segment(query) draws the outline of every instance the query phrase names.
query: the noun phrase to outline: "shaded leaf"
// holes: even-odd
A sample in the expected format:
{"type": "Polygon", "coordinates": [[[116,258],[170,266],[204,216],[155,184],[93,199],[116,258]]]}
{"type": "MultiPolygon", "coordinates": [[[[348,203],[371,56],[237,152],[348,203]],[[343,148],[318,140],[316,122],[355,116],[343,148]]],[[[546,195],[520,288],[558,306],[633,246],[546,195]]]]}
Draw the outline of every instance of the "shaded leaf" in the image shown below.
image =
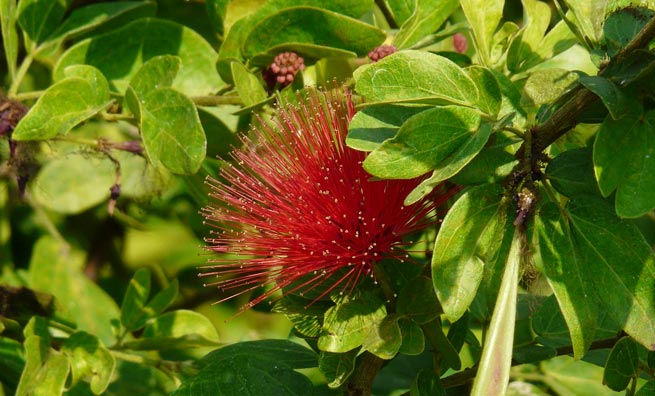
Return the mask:
{"type": "Polygon", "coordinates": [[[402,289],[398,295],[396,304],[396,308],[398,315],[402,316],[416,323],[421,324],[427,323],[437,318],[442,312],[434,288],[430,279],[424,276],[420,276],[411,281],[406,287],[402,289]]]}
{"type": "Polygon", "coordinates": [[[214,351],[203,357],[200,363],[202,368],[196,375],[186,379],[178,389],[171,396],[202,396],[265,395],[288,396],[306,396],[312,394],[312,383],[304,376],[294,371],[296,369],[316,367],[317,358],[314,352],[290,341],[284,340],[264,340],[233,344],[214,351]]]}
{"type": "Polygon", "coordinates": [[[218,341],[218,334],[215,327],[208,318],[203,315],[193,311],[185,310],[177,310],[165,313],[147,324],[143,332],[143,338],[180,337],[191,334],[196,334],[211,341],[218,341]]]}
{"type": "Polygon", "coordinates": [[[607,360],[603,377],[603,383],[615,391],[621,391],[627,388],[631,380],[639,374],[639,358],[637,350],[637,344],[629,337],[623,337],[614,345],[607,360]]]}
{"type": "Polygon", "coordinates": [[[595,178],[593,166],[592,151],[589,147],[565,151],[554,158],[548,165],[546,172],[547,177],[558,192],[569,197],[573,197],[584,194],[597,195],[600,193],[595,178]]]}
{"type": "Polygon", "coordinates": [[[580,359],[587,351],[594,338],[598,316],[598,303],[595,299],[594,283],[586,274],[588,270],[588,263],[578,250],[577,246],[581,242],[573,235],[567,220],[563,218],[554,204],[547,204],[540,209],[539,215],[535,217],[535,235],[537,252],[533,255],[543,269],[550,285],[553,290],[565,319],[570,333],[575,358],[580,359]]]}
{"type": "Polygon", "coordinates": [[[439,377],[432,371],[423,369],[417,375],[410,389],[410,396],[446,396],[446,391],[441,384],[439,377]]]}
{"type": "Polygon", "coordinates": [[[160,55],[175,55],[181,59],[181,69],[171,87],[189,95],[206,95],[218,91],[224,84],[217,75],[214,65],[218,56],[211,46],[199,35],[190,29],[172,22],[150,18],[144,18],[132,22],[117,30],[81,41],[66,51],[58,61],[53,72],[54,79],[59,80],[63,78],[65,68],[74,64],[86,64],[99,68],[112,85],[112,89],[123,93],[134,75],[147,60],[160,55]]]}
{"type": "Polygon", "coordinates": [[[561,95],[575,86],[578,80],[577,74],[561,69],[547,69],[536,71],[532,73],[525,83],[521,104],[527,107],[537,107],[544,104],[549,104],[558,99],[561,95]]]}
{"type": "Polygon", "coordinates": [[[502,188],[494,183],[472,188],[467,191],[457,200],[444,219],[436,239],[432,261],[432,277],[434,287],[446,317],[449,321],[454,322],[464,314],[473,300],[483,275],[483,269],[485,261],[493,258],[502,242],[506,220],[506,209],[502,197],[502,188]]]}
{"type": "Polygon", "coordinates": [[[624,217],[638,217],[655,208],[655,191],[651,187],[655,181],[655,111],[651,111],[644,114],[630,114],[619,120],[615,120],[608,116],[603,123],[596,137],[593,155],[594,165],[596,176],[600,190],[604,196],[609,196],[616,188],[615,206],[617,215],[624,217]]]}
{"type": "Polygon", "coordinates": [[[96,4],[92,4],[82,7],[74,9],[66,19],[57,28],[52,34],[47,37],[47,41],[37,50],[40,53],[52,46],[58,46],[65,40],[80,36],[97,28],[109,22],[119,21],[124,22],[128,18],[135,19],[141,17],[155,16],[156,10],[156,3],[149,1],[138,2],[134,1],[124,1],[120,2],[105,2],[96,4]]]}
{"type": "Polygon", "coordinates": [[[62,347],[62,351],[68,358],[70,362],[72,375],[72,386],[82,379],[90,383],[90,388],[95,395],[100,395],[106,390],[113,375],[116,363],[114,357],[98,338],[91,334],[84,332],[76,332],[65,341],[62,347]]]}
{"type": "Polygon", "coordinates": [[[318,367],[321,373],[327,378],[329,388],[337,388],[343,385],[349,377],[354,372],[355,366],[355,361],[359,350],[353,349],[352,351],[341,353],[333,353],[321,351],[318,362],[318,367]]]}
{"type": "Polygon", "coordinates": [[[366,293],[359,296],[355,296],[351,299],[346,299],[342,302],[331,308],[326,312],[323,327],[323,333],[318,340],[318,348],[324,351],[337,353],[349,351],[359,346],[361,346],[370,330],[379,326],[386,316],[386,309],[384,303],[378,298],[370,293],[366,293]]]}
{"type": "Polygon", "coordinates": [[[110,187],[115,183],[116,175],[116,169],[115,164],[105,157],[93,157],[83,154],[73,154],[57,158],[49,162],[40,170],[35,179],[30,185],[30,189],[36,202],[46,208],[60,213],[73,214],[82,212],[108,199],[110,195],[110,187]]]}
{"type": "Polygon", "coordinates": [[[473,159],[456,174],[450,178],[451,182],[461,185],[469,185],[499,182],[509,175],[518,162],[513,155],[502,148],[483,148],[473,159]]]}
{"type": "Polygon", "coordinates": [[[325,313],[333,304],[323,301],[313,301],[292,294],[288,294],[278,301],[271,311],[285,314],[289,320],[293,323],[295,329],[301,334],[307,337],[316,338],[320,336],[323,323],[323,318],[325,313]]]}
{"type": "Polygon", "coordinates": [[[529,57],[540,46],[551,20],[551,11],[549,7],[546,3],[536,0],[522,0],[523,10],[523,18],[524,26],[518,35],[512,41],[508,50],[507,57],[507,63],[508,69],[515,72],[520,69],[522,61],[529,57]]]}
{"type": "Polygon", "coordinates": [[[38,44],[44,41],[59,25],[72,1],[70,0],[19,0],[17,10],[18,22],[23,31],[33,43],[38,44]]]}
{"type": "Polygon", "coordinates": [[[359,111],[355,114],[350,123],[346,143],[349,147],[363,151],[372,151],[378,148],[384,141],[393,137],[404,122],[411,117],[432,107],[426,106],[410,106],[390,104],[381,104],[383,105],[369,106],[359,111]]]}
{"type": "Polygon", "coordinates": [[[390,360],[397,354],[401,347],[402,341],[402,337],[401,330],[398,324],[398,316],[394,315],[388,315],[378,325],[369,327],[362,342],[362,349],[366,350],[379,357],[386,360],[390,360]]]}
{"type": "Polygon", "coordinates": [[[437,170],[442,180],[454,174],[473,158],[485,144],[491,133],[491,126],[486,123],[481,124],[481,116],[472,109],[456,106],[444,106],[424,111],[412,117],[403,124],[395,137],[385,141],[365,159],[363,166],[370,173],[381,178],[408,179],[420,176],[432,170],[437,170]]]}
{"type": "Polygon", "coordinates": [[[420,355],[425,349],[425,337],[423,331],[419,325],[406,319],[400,319],[398,322],[402,337],[402,342],[399,353],[407,355],[420,355]]]}
{"type": "Polygon", "coordinates": [[[579,79],[580,83],[600,98],[608,110],[613,119],[617,120],[628,113],[639,107],[639,102],[633,96],[624,94],[617,85],[608,79],[600,76],[581,76],[579,79]]]}
{"type": "Polygon", "coordinates": [[[29,275],[30,284],[34,289],[50,293],[59,301],[63,309],[61,316],[77,324],[78,329],[95,335],[106,345],[114,343],[114,336],[110,322],[119,318],[119,309],[113,300],[98,286],[87,278],[81,270],[85,260],[84,252],[79,251],[50,237],[42,237],[35,244],[30,262],[29,275]]]}
{"type": "Polygon", "coordinates": [[[655,299],[652,298],[655,293],[655,254],[634,225],[618,218],[607,203],[599,199],[584,196],[584,199],[572,199],[566,207],[577,242],[576,249],[585,259],[587,271],[594,274],[593,280],[598,298],[603,307],[617,323],[621,324],[627,333],[649,350],[655,350],[655,299]]]}
{"type": "Polygon", "coordinates": [[[136,330],[144,326],[148,317],[144,315],[144,308],[150,293],[150,287],[151,275],[149,269],[145,268],[140,268],[134,275],[130,281],[125,292],[121,308],[121,323],[126,329],[131,331],[136,330]]]}

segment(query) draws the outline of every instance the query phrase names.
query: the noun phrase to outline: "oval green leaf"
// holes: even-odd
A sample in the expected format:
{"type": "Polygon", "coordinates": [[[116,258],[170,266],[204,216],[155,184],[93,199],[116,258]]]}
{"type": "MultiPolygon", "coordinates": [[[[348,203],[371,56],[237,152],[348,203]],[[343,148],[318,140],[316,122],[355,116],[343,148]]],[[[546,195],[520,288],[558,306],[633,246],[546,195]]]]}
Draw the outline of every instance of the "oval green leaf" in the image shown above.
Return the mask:
{"type": "Polygon", "coordinates": [[[322,47],[335,48],[352,52],[362,56],[385,40],[386,35],[382,30],[353,18],[324,9],[311,7],[293,7],[281,10],[258,22],[248,34],[242,47],[245,58],[250,58],[258,54],[267,52],[270,48],[284,44],[295,43],[322,47]]]}
{"type": "Polygon", "coordinates": [[[502,198],[502,188],[496,184],[477,186],[467,191],[457,200],[444,219],[436,239],[432,261],[432,273],[433,285],[446,317],[449,321],[454,322],[464,314],[475,297],[477,289],[482,279],[484,263],[494,258],[502,242],[507,219],[506,206],[502,198]]]}
{"type": "Polygon", "coordinates": [[[67,356],[71,366],[72,378],[72,387],[81,379],[90,383],[91,392],[96,395],[101,395],[107,388],[112,378],[116,364],[114,357],[96,336],[85,332],[76,332],[65,340],[61,350],[67,356]]]}
{"type": "Polygon", "coordinates": [[[115,164],[105,157],[93,157],[82,154],[73,154],[68,156],[57,158],[47,163],[40,171],[29,187],[35,201],[44,207],[60,213],[69,214],[76,214],[88,209],[108,199],[110,195],[110,188],[116,181],[116,169],[115,164]]]}
{"type": "Polygon", "coordinates": [[[385,141],[367,157],[363,164],[364,168],[371,174],[382,178],[405,179],[415,178],[435,169],[439,170],[439,177],[443,180],[455,174],[481,150],[491,134],[491,127],[488,123],[481,124],[481,115],[472,109],[456,106],[444,106],[431,109],[420,113],[412,117],[403,124],[394,138],[385,141]]]}
{"type": "Polygon", "coordinates": [[[25,140],[42,140],[65,134],[77,125],[95,115],[110,105],[109,89],[107,81],[101,72],[93,67],[84,65],[76,65],[65,70],[66,78],[48,88],[17,126],[12,135],[13,139],[18,141],[25,140]]]}
{"type": "Polygon", "coordinates": [[[136,72],[143,63],[156,56],[163,55],[176,55],[182,60],[181,71],[171,86],[188,95],[198,96],[217,92],[224,84],[217,74],[214,66],[217,58],[216,52],[200,35],[188,28],[173,22],[149,18],[144,18],[132,22],[121,28],[102,35],[83,40],[66,51],[56,64],[53,74],[55,80],[60,80],[66,67],[75,64],[87,64],[99,68],[110,82],[113,89],[123,93],[136,72]]]}

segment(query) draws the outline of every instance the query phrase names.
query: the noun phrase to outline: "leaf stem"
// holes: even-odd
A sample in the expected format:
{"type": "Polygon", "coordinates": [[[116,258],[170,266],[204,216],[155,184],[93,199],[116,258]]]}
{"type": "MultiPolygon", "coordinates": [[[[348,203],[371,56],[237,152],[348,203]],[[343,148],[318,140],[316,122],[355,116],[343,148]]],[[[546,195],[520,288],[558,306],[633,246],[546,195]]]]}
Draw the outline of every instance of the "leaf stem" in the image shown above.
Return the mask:
{"type": "Polygon", "coordinates": [[[22,93],[18,93],[14,95],[15,99],[22,102],[28,100],[37,99],[41,96],[42,96],[45,91],[46,90],[37,90],[39,91],[34,91],[22,93]]]}
{"type": "Polygon", "coordinates": [[[19,68],[16,73],[15,79],[12,82],[8,91],[7,96],[11,98],[15,97],[22,81],[26,74],[33,61],[33,54],[29,52],[25,57],[19,68]]]}

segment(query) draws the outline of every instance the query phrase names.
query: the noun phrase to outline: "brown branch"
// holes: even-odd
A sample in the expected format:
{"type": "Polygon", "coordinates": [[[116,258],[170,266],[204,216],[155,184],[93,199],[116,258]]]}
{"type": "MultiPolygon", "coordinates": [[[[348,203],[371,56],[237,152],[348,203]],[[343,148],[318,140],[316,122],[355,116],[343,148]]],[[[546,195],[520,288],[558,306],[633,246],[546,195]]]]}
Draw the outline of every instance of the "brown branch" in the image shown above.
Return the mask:
{"type": "Polygon", "coordinates": [[[364,352],[358,360],[356,368],[352,375],[346,383],[344,387],[344,396],[372,396],[372,384],[378,372],[386,361],[368,352],[364,352]]]}
{"type": "MultiPolygon", "coordinates": [[[[532,132],[534,138],[531,147],[532,158],[539,158],[538,154],[544,150],[576,125],[579,114],[599,99],[594,93],[583,87],[579,86],[569,100],[552,114],[544,123],[533,128],[532,132]]],[[[649,21],[635,37],[612,59],[611,63],[614,64],[622,62],[633,52],[647,47],[650,42],[655,38],[655,16],[649,20],[649,21]]],[[[520,160],[524,159],[524,152],[526,148],[526,143],[524,143],[517,152],[516,158],[520,160]]],[[[600,71],[598,75],[602,75],[606,68],[600,71]]]]}

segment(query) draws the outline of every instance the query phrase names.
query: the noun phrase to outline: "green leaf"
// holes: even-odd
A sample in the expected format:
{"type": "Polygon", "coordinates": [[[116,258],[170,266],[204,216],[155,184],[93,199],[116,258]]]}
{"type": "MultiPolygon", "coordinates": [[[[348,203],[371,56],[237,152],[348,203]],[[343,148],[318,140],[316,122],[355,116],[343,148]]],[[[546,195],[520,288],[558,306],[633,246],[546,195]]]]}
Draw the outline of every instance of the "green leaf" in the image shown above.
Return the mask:
{"type": "Polygon", "coordinates": [[[352,351],[341,353],[333,353],[322,351],[320,353],[318,363],[318,367],[321,373],[327,378],[329,388],[337,388],[343,385],[349,377],[354,371],[356,358],[359,351],[358,349],[353,349],[352,351]]]}
{"type": "Polygon", "coordinates": [[[504,148],[493,147],[491,148],[484,148],[464,167],[455,175],[450,179],[452,182],[461,185],[469,185],[499,182],[509,175],[518,162],[513,155],[506,151],[504,148]]]}
{"type": "Polygon", "coordinates": [[[600,76],[581,76],[579,79],[580,83],[600,98],[614,120],[617,120],[632,111],[640,105],[636,98],[625,94],[620,90],[618,86],[608,79],[600,76]]]}
{"type": "Polygon", "coordinates": [[[442,104],[457,104],[467,106],[474,106],[478,98],[478,92],[475,84],[464,70],[451,61],[443,57],[423,51],[406,50],[392,54],[373,64],[363,66],[354,71],[354,76],[356,83],[355,90],[365,98],[367,104],[400,102],[442,104]]]}
{"type": "Polygon", "coordinates": [[[413,13],[416,8],[416,1],[410,0],[385,0],[386,5],[388,6],[393,16],[394,21],[400,26],[409,18],[411,17],[413,13]]]}
{"type": "Polygon", "coordinates": [[[143,338],[156,338],[169,337],[174,338],[192,334],[196,334],[208,340],[217,342],[219,338],[215,327],[207,317],[194,311],[184,310],[175,310],[164,314],[158,317],[154,320],[148,323],[143,332],[143,338]]]}
{"type": "Polygon", "coordinates": [[[588,197],[581,199],[572,199],[567,206],[568,215],[577,241],[577,250],[586,262],[586,271],[592,274],[596,292],[602,306],[617,323],[621,324],[625,331],[649,350],[655,350],[655,299],[652,298],[655,293],[655,254],[634,225],[617,217],[611,207],[603,200],[588,197]]]}
{"type": "Polygon", "coordinates": [[[57,47],[65,40],[71,39],[80,36],[97,28],[105,24],[113,22],[120,22],[127,23],[126,18],[136,19],[140,17],[147,17],[154,16],[156,12],[156,3],[149,1],[140,2],[132,1],[125,1],[123,2],[107,2],[89,5],[74,9],[64,22],[58,26],[56,30],[52,33],[38,50],[39,53],[43,52],[51,47],[57,47]]]}
{"type": "Polygon", "coordinates": [[[521,62],[526,59],[540,46],[551,20],[551,12],[550,7],[546,3],[536,0],[522,0],[523,8],[523,16],[524,26],[518,35],[512,41],[508,50],[507,57],[507,66],[509,70],[515,72],[521,69],[521,62]]]}
{"type": "Polygon", "coordinates": [[[583,35],[589,42],[594,47],[598,44],[602,37],[603,32],[602,29],[606,14],[605,15],[608,0],[597,0],[592,2],[585,0],[568,0],[566,4],[573,13],[577,21],[576,25],[583,35]]]}
{"type": "Polygon", "coordinates": [[[119,320],[119,309],[113,300],[98,286],[87,278],[82,272],[86,256],[82,251],[75,250],[71,247],[50,237],[42,237],[36,243],[33,250],[28,275],[29,283],[32,288],[53,294],[64,310],[60,313],[63,317],[76,323],[78,329],[95,335],[106,345],[114,343],[114,335],[110,324],[112,320],[119,320]]]}
{"type": "MultiPolygon", "coordinates": [[[[171,55],[160,55],[152,58],[145,62],[134,75],[128,85],[134,92],[126,91],[127,100],[134,100],[133,96],[138,98],[142,98],[153,92],[159,88],[167,88],[171,87],[177,75],[180,71],[182,66],[182,62],[180,57],[171,55]]],[[[132,104],[129,105],[132,109],[132,104]]]]}
{"type": "Polygon", "coordinates": [[[600,194],[595,178],[593,166],[592,152],[591,148],[585,147],[566,151],[554,158],[548,165],[546,172],[547,177],[557,191],[568,197],[575,197],[583,194],[596,195],[600,194]]]}
{"type": "Polygon", "coordinates": [[[245,66],[238,62],[233,62],[231,65],[232,74],[237,91],[245,107],[255,105],[267,99],[267,94],[259,78],[248,70],[245,66]]]}
{"type": "Polygon", "coordinates": [[[3,43],[4,55],[6,60],[9,73],[12,82],[14,81],[16,73],[16,67],[18,52],[18,37],[15,24],[16,24],[16,0],[0,0],[0,21],[3,43]]]}
{"type": "Polygon", "coordinates": [[[484,263],[494,257],[502,241],[502,237],[507,219],[506,206],[503,202],[501,187],[495,183],[469,189],[457,200],[444,219],[436,239],[432,261],[432,272],[433,284],[446,317],[449,321],[454,322],[465,313],[476,294],[477,289],[482,279],[484,263]]]}
{"type": "Polygon", "coordinates": [[[639,389],[635,395],[636,396],[649,396],[655,394],[655,380],[651,380],[646,383],[639,389]]]}
{"type": "Polygon", "coordinates": [[[371,174],[382,178],[409,179],[417,177],[435,169],[443,180],[453,175],[474,157],[482,148],[491,134],[491,124],[482,123],[480,115],[472,109],[456,106],[444,106],[424,111],[412,117],[403,124],[394,138],[385,141],[365,159],[363,166],[371,174]]]}
{"type": "Polygon", "coordinates": [[[310,350],[290,341],[284,340],[264,340],[233,344],[214,351],[205,356],[200,362],[202,367],[198,374],[184,381],[180,387],[170,395],[175,396],[197,396],[210,395],[219,396],[252,395],[302,396],[312,395],[313,387],[309,379],[293,370],[316,367],[317,359],[316,354],[310,350]]]}
{"type": "Polygon", "coordinates": [[[568,356],[559,356],[542,362],[538,365],[555,391],[560,395],[593,396],[618,396],[623,394],[615,393],[602,384],[602,378],[603,372],[601,367],[582,361],[577,361],[568,356]]]}
{"type": "Polygon", "coordinates": [[[436,320],[421,327],[431,346],[439,357],[439,366],[438,368],[440,372],[445,372],[450,369],[457,371],[461,369],[461,360],[458,351],[446,336],[442,325],[441,320],[436,320]]]}
{"type": "Polygon", "coordinates": [[[575,86],[578,80],[578,75],[563,69],[547,69],[536,71],[532,73],[525,83],[521,105],[528,107],[537,107],[544,104],[550,104],[575,86]]]}
{"type": "Polygon", "coordinates": [[[383,105],[369,106],[359,111],[355,114],[350,123],[346,143],[349,147],[363,151],[372,151],[378,148],[384,141],[393,137],[404,122],[411,117],[421,112],[431,108],[427,106],[412,106],[389,104],[381,104],[383,105]]]}
{"type": "Polygon", "coordinates": [[[446,389],[442,385],[439,378],[432,370],[422,369],[417,375],[410,389],[410,396],[446,396],[446,389]]]}
{"type": "Polygon", "coordinates": [[[407,48],[411,46],[428,35],[436,31],[458,7],[458,1],[454,0],[418,0],[411,16],[403,23],[394,39],[394,45],[400,49],[407,48]]]}
{"type": "Polygon", "coordinates": [[[16,389],[17,385],[25,366],[24,348],[22,344],[10,338],[0,337],[0,360],[2,368],[2,372],[0,372],[0,380],[6,388],[12,389],[16,389]]]}
{"type": "MultiPolygon", "coordinates": [[[[364,55],[373,48],[383,42],[386,36],[382,30],[353,18],[320,8],[306,7],[294,7],[281,10],[262,20],[256,24],[247,36],[242,48],[245,58],[251,58],[258,54],[267,52],[272,48],[287,44],[301,44],[319,47],[335,48],[352,52],[358,55],[364,55]]],[[[301,49],[297,52],[307,53],[301,49]]]]}
{"type": "Polygon", "coordinates": [[[116,182],[116,165],[105,157],[94,157],[87,154],[72,154],[57,158],[47,163],[39,172],[29,188],[35,201],[44,207],[57,212],[67,214],[75,214],[80,213],[107,200],[110,195],[110,187],[116,182]]]}
{"type": "Polygon", "coordinates": [[[12,135],[12,139],[19,141],[24,140],[42,140],[65,134],[77,125],[95,115],[110,105],[109,89],[107,81],[100,71],[90,66],[78,65],[66,69],[66,78],[48,88],[17,126],[12,135]]]}
{"type": "Polygon", "coordinates": [[[498,114],[500,110],[502,101],[501,90],[498,82],[493,71],[487,68],[479,66],[470,66],[464,70],[475,84],[478,90],[478,96],[475,102],[474,107],[491,116],[494,116],[498,114]]]}
{"type": "Polygon", "coordinates": [[[179,58],[170,56],[158,56],[148,60],[134,76],[127,90],[126,100],[133,112],[138,116],[145,148],[149,158],[156,166],[161,164],[173,173],[184,174],[192,174],[198,171],[202,162],[205,158],[207,141],[194,104],[188,97],[169,87],[174,81],[179,65],[179,58]]]}
{"type": "MultiPolygon", "coordinates": [[[[540,64],[545,60],[553,58],[554,56],[567,50],[577,43],[577,39],[575,35],[564,20],[560,20],[545,36],[536,47],[532,48],[532,51],[525,61],[522,63],[521,68],[524,70],[528,70],[540,64]]],[[[570,12],[566,14],[568,19],[570,12]]]]}
{"type": "Polygon", "coordinates": [[[637,350],[637,344],[629,337],[623,337],[613,347],[607,360],[603,377],[603,383],[615,391],[621,391],[627,388],[631,380],[639,375],[639,358],[637,350]]]}
{"type": "Polygon", "coordinates": [[[516,227],[513,239],[494,310],[480,361],[480,368],[474,382],[471,396],[490,395],[504,395],[507,389],[512,359],[512,353],[516,315],[517,297],[520,265],[522,252],[520,227],[516,227]]]}
{"type": "Polygon", "coordinates": [[[90,383],[91,391],[96,395],[102,394],[107,388],[112,378],[116,364],[114,357],[96,336],[85,332],[76,332],[63,342],[62,352],[67,356],[71,366],[72,378],[72,387],[81,379],[90,383]]]}
{"type": "Polygon", "coordinates": [[[568,222],[563,218],[555,205],[550,203],[543,206],[535,218],[535,260],[543,269],[550,285],[559,303],[570,333],[575,358],[580,359],[587,351],[594,338],[597,323],[599,306],[595,298],[595,292],[593,282],[587,274],[589,264],[577,250],[579,242],[570,230],[568,222]]]}
{"type": "Polygon", "coordinates": [[[400,328],[398,324],[398,315],[388,315],[378,325],[369,327],[364,337],[362,344],[362,348],[383,359],[388,360],[392,359],[397,354],[401,347],[402,341],[402,336],[400,328]]]}
{"type": "Polygon", "coordinates": [[[630,114],[619,120],[615,120],[608,116],[602,124],[595,141],[593,157],[596,176],[600,190],[604,196],[608,196],[616,188],[616,213],[622,217],[638,217],[655,208],[655,190],[649,187],[655,183],[655,111],[650,111],[642,115],[630,114]]]}
{"type": "Polygon", "coordinates": [[[398,322],[402,337],[402,344],[400,348],[399,353],[407,355],[420,355],[425,349],[425,337],[423,331],[419,325],[411,321],[404,319],[400,319],[398,322]]]}
{"type": "Polygon", "coordinates": [[[224,21],[227,11],[228,5],[231,0],[208,0],[205,2],[208,16],[212,24],[214,31],[220,35],[223,35],[224,31],[224,21]]]}
{"type": "Polygon", "coordinates": [[[532,363],[536,363],[545,360],[553,358],[557,356],[557,351],[555,348],[538,345],[526,345],[518,347],[514,347],[512,355],[512,359],[516,362],[521,364],[532,363]]]}
{"type": "Polygon", "coordinates": [[[17,9],[18,17],[18,22],[23,31],[33,43],[38,44],[44,41],[59,25],[72,1],[70,0],[19,0],[17,9]]]}
{"type": "Polygon", "coordinates": [[[483,65],[490,66],[496,61],[490,58],[492,38],[501,20],[503,11],[504,1],[500,0],[487,1],[481,0],[461,0],[460,4],[469,23],[472,28],[477,50],[483,65]]]}
{"type": "Polygon", "coordinates": [[[218,91],[224,84],[217,75],[214,65],[218,56],[209,43],[191,29],[172,22],[150,18],[144,18],[132,22],[117,30],[81,41],[66,51],[58,61],[53,72],[54,79],[59,80],[63,78],[65,68],[74,64],[86,64],[99,68],[112,85],[112,89],[121,93],[125,91],[133,76],[145,62],[154,57],[162,55],[174,55],[180,58],[182,63],[181,69],[171,87],[192,96],[206,95],[218,91]]]}
{"type": "Polygon", "coordinates": [[[306,337],[315,338],[320,336],[323,323],[323,318],[325,313],[332,305],[332,303],[321,301],[314,301],[293,295],[294,294],[288,294],[278,301],[273,308],[271,312],[277,312],[285,314],[289,320],[293,323],[294,329],[306,337]]]}
{"type": "Polygon", "coordinates": [[[386,309],[384,303],[374,295],[370,293],[363,294],[344,299],[344,301],[331,308],[326,312],[324,320],[323,333],[318,340],[318,346],[320,350],[336,353],[346,352],[362,345],[368,333],[373,329],[379,326],[386,316],[386,309]]]}
{"type": "Polygon", "coordinates": [[[637,6],[633,6],[618,10],[609,15],[604,22],[603,27],[603,40],[608,49],[609,56],[613,56],[627,45],[642,29],[655,14],[653,10],[637,6]]]}
{"type": "Polygon", "coordinates": [[[424,276],[419,276],[413,280],[404,288],[399,293],[396,304],[396,310],[399,315],[419,324],[425,324],[439,317],[442,312],[441,308],[430,279],[424,276]]]}
{"type": "Polygon", "coordinates": [[[121,307],[121,315],[120,319],[121,323],[126,329],[131,331],[136,330],[144,326],[149,317],[145,315],[144,309],[150,292],[150,286],[151,277],[150,270],[146,268],[141,268],[135,273],[130,282],[125,293],[121,307]]]}

